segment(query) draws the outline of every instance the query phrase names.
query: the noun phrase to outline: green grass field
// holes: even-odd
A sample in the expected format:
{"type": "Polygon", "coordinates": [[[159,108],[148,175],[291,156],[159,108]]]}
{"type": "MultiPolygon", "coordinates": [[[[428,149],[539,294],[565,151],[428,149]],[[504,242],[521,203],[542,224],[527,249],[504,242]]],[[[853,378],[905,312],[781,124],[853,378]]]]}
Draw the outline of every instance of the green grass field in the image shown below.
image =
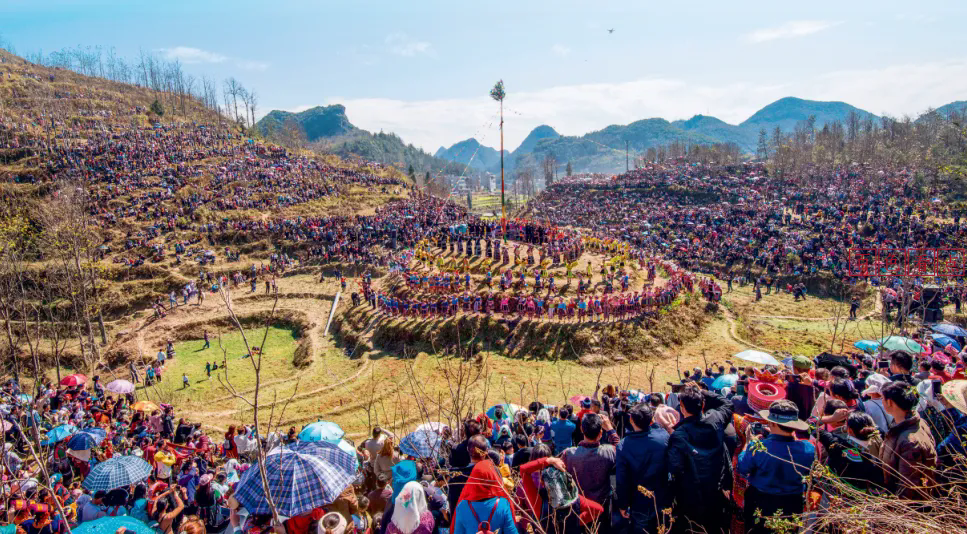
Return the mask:
{"type": "MultiPolygon", "coordinates": [[[[201,406],[223,400],[228,393],[214,373],[209,381],[205,371],[206,362],[218,362],[219,368],[218,375],[224,380],[226,375],[222,372],[223,360],[227,365],[227,377],[232,386],[239,391],[247,391],[254,387],[255,382],[251,361],[247,358],[242,335],[237,332],[231,332],[218,337],[212,336],[210,349],[203,349],[204,340],[187,341],[175,344],[176,358],[165,365],[162,383],[158,389],[162,398],[166,396],[179,405],[185,404],[201,406]],[[190,385],[186,390],[182,385],[182,374],[187,374],[190,385]]],[[[267,381],[293,376],[297,369],[291,364],[298,340],[292,330],[270,326],[263,350],[265,359],[263,363],[262,380],[267,381]]],[[[264,330],[260,328],[244,331],[251,347],[261,343],[264,330]]]]}

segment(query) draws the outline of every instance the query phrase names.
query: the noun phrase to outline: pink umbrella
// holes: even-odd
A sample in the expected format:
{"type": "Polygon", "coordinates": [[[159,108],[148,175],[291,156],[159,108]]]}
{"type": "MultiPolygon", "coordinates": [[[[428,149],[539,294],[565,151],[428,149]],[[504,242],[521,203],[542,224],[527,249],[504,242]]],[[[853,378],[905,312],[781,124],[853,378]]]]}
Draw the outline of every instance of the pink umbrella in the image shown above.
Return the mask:
{"type": "Polygon", "coordinates": [[[60,381],[60,385],[68,387],[82,386],[89,380],[84,374],[73,374],[65,377],[60,381]]]}
{"type": "Polygon", "coordinates": [[[135,385],[131,382],[127,380],[121,379],[117,379],[107,384],[105,388],[106,390],[114,393],[123,394],[133,393],[135,390],[135,385]]]}
{"type": "Polygon", "coordinates": [[[580,405],[581,402],[591,397],[584,395],[576,395],[569,398],[569,403],[573,405],[580,405]]]}

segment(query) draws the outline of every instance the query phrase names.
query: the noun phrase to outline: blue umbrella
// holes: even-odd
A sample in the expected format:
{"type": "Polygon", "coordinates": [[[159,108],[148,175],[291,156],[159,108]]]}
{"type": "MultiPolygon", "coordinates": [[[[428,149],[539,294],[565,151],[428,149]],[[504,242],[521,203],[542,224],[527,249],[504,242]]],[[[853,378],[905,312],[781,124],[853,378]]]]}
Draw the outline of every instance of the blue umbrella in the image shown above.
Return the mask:
{"type": "Polygon", "coordinates": [[[135,534],[156,534],[156,531],[142,522],[130,516],[109,516],[90,521],[85,522],[72,529],[72,533],[77,534],[114,534],[122,527],[128,532],[135,534]]]}
{"type": "Polygon", "coordinates": [[[106,432],[100,428],[86,428],[74,434],[67,443],[67,448],[71,450],[88,450],[100,444],[106,437],[106,432]]]}
{"type": "Polygon", "coordinates": [[[113,457],[96,465],[84,479],[82,486],[92,492],[101,490],[108,491],[129,486],[148,478],[152,471],[151,465],[139,457],[130,455],[113,457]]]}
{"type": "Polygon", "coordinates": [[[442,442],[442,436],[437,432],[430,430],[421,430],[407,435],[399,442],[399,448],[401,452],[415,458],[435,458],[440,449],[442,442]]]}
{"type": "Polygon", "coordinates": [[[871,353],[875,352],[879,348],[880,344],[878,342],[869,340],[861,340],[854,343],[854,347],[864,351],[864,352],[871,353]]]}
{"type": "Polygon", "coordinates": [[[723,374],[715,379],[712,384],[711,389],[715,391],[718,391],[725,387],[731,387],[735,385],[738,379],[738,374],[723,374]]]}
{"type": "Polygon", "coordinates": [[[345,436],[345,432],[337,424],[330,422],[321,421],[312,423],[303,428],[297,438],[302,441],[309,442],[325,441],[337,443],[345,436]]]}
{"type": "Polygon", "coordinates": [[[951,337],[967,337],[967,330],[961,327],[955,325],[943,323],[931,325],[931,329],[951,337]]]}
{"type": "Polygon", "coordinates": [[[961,345],[955,340],[951,337],[943,334],[932,333],[934,334],[930,334],[935,344],[941,347],[945,347],[948,345],[953,345],[956,350],[959,351],[962,349],[961,345]]]}
{"type": "Polygon", "coordinates": [[[64,424],[56,427],[47,432],[45,440],[42,443],[42,445],[48,445],[59,442],[74,434],[78,430],[77,427],[71,424],[64,424]]]}
{"type": "MultiPolygon", "coordinates": [[[[354,456],[340,449],[337,445],[323,441],[313,442],[298,442],[291,446],[277,447],[266,455],[265,463],[269,491],[280,515],[293,517],[332,503],[355,479],[354,456]]],[[[253,468],[245,471],[236,487],[235,498],[251,514],[271,514],[265,494],[258,468],[253,468]]]]}

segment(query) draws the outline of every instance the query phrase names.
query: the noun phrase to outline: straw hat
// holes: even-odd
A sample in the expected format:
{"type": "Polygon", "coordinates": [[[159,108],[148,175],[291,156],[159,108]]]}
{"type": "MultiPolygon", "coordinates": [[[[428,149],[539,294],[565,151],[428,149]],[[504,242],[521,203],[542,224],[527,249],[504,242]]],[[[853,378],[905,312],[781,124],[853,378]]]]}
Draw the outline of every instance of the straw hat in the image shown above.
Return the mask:
{"type": "Polygon", "coordinates": [[[967,380],[951,380],[942,385],[941,392],[942,396],[956,409],[963,414],[967,415],[967,380]]]}

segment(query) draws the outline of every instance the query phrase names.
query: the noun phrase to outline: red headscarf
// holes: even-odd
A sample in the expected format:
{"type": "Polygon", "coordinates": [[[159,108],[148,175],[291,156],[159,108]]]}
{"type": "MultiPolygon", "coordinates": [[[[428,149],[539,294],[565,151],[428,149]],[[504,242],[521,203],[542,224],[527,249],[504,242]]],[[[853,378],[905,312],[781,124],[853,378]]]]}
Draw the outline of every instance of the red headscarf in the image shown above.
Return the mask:
{"type": "Polygon", "coordinates": [[[462,490],[456,506],[452,513],[450,532],[453,534],[456,517],[456,510],[462,500],[474,502],[486,500],[492,498],[501,497],[507,499],[513,511],[513,502],[503,486],[503,480],[493,462],[488,459],[475,464],[467,481],[462,490]]]}

